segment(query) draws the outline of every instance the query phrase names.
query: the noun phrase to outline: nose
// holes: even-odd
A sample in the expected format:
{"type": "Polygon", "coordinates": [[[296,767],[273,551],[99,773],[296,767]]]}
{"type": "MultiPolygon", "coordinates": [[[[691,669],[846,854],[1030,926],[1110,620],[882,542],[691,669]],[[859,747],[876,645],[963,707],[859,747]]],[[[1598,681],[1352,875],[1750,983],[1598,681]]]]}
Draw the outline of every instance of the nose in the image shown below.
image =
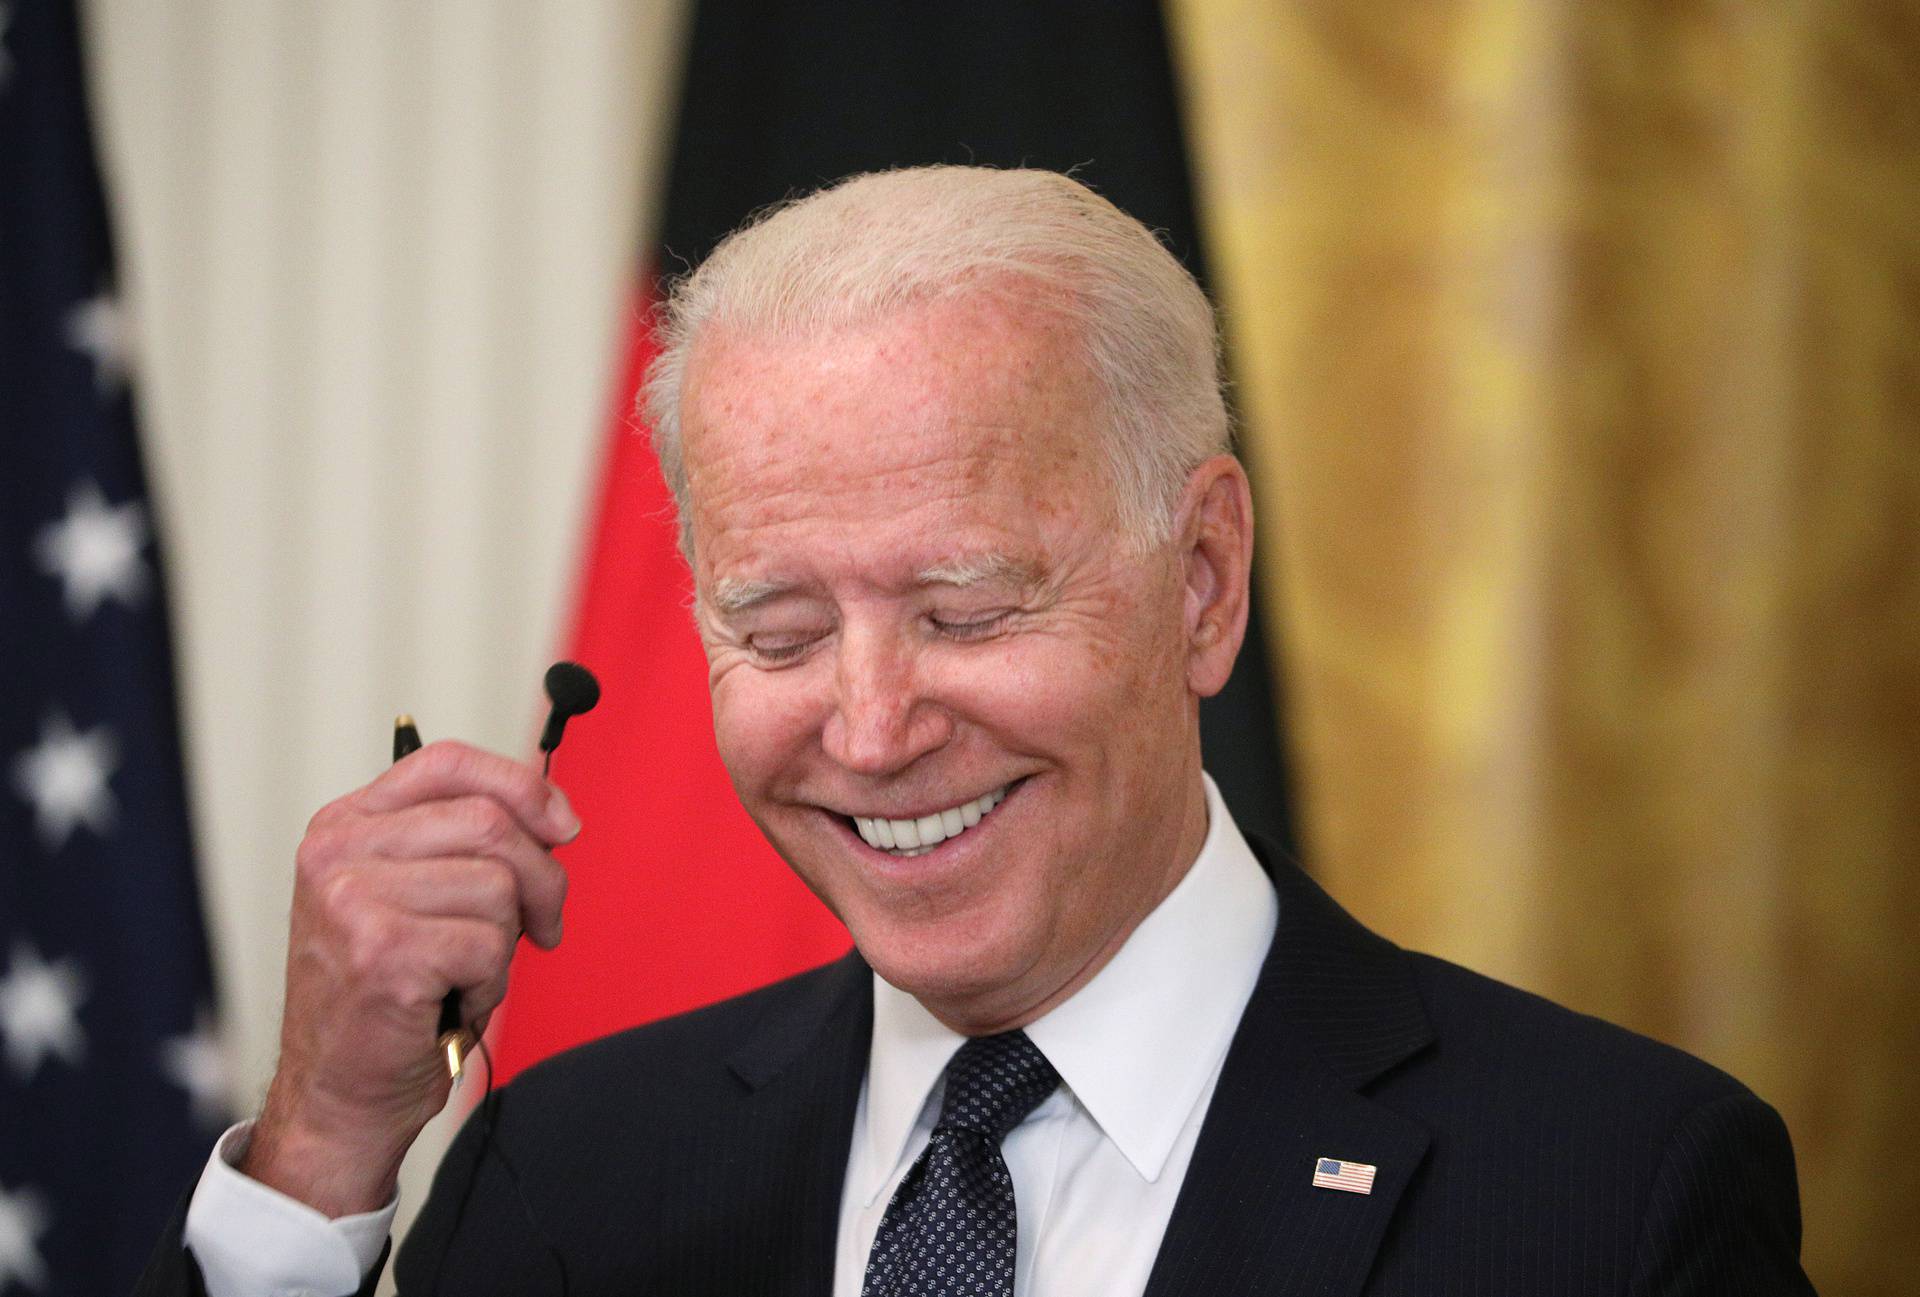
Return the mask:
{"type": "Polygon", "coordinates": [[[913,650],[882,631],[846,626],[840,636],[834,683],[835,699],[821,738],[827,755],[850,772],[877,778],[897,773],[949,742],[955,729],[952,714],[945,706],[926,696],[913,650]]]}

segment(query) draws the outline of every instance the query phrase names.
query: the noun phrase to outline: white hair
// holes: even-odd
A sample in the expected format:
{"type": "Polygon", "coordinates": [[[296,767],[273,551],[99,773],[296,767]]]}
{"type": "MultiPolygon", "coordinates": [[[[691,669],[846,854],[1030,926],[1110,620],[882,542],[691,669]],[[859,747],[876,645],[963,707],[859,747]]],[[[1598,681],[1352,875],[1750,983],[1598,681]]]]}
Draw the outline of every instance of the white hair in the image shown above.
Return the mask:
{"type": "Polygon", "coordinates": [[[974,292],[1013,291],[1035,298],[1074,328],[1106,404],[1104,457],[1111,473],[1122,536],[1143,549],[1167,538],[1180,491],[1194,466],[1230,447],[1229,423],[1220,380],[1220,347],[1214,313],[1196,281],[1144,225],[1069,176],[1043,170],[937,166],[858,175],[759,213],[721,242],[698,269],[670,284],[656,324],[661,347],[639,401],[680,516],[682,545],[689,550],[687,480],[682,448],[681,403],[689,356],[703,328],[712,324],[785,338],[872,320],[909,305],[974,292]]]}

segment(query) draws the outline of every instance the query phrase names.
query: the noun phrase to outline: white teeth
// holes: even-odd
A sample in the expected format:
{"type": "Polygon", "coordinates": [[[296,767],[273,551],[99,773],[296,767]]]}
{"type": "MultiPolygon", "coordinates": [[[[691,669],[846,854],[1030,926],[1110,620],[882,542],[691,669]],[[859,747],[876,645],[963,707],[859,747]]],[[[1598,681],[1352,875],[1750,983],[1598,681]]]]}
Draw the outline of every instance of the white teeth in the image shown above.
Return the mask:
{"type": "Polygon", "coordinates": [[[853,817],[858,833],[869,845],[905,857],[917,856],[975,826],[1007,796],[1008,787],[1001,787],[959,806],[913,819],[890,819],[882,817],[853,817]]]}

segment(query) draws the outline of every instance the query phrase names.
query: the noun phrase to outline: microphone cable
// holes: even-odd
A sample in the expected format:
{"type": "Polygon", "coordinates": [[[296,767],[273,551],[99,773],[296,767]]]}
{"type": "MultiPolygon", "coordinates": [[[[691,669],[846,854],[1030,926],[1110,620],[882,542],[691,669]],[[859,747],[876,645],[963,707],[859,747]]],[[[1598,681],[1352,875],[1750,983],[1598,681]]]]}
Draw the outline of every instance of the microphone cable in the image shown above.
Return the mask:
{"type": "Polygon", "coordinates": [[[493,1087],[494,1069],[489,1048],[482,1034],[475,1041],[485,1069],[485,1089],[477,1107],[480,1132],[472,1168],[456,1208],[446,1241],[436,1265],[431,1292],[440,1293],[446,1265],[479,1179],[483,1163],[490,1152],[504,1170],[528,1227],[552,1260],[558,1273],[560,1297],[570,1297],[570,1275],[562,1253],[542,1226],[527,1197],[519,1174],[503,1147],[494,1143],[494,1129],[502,1093],[493,1087]]]}

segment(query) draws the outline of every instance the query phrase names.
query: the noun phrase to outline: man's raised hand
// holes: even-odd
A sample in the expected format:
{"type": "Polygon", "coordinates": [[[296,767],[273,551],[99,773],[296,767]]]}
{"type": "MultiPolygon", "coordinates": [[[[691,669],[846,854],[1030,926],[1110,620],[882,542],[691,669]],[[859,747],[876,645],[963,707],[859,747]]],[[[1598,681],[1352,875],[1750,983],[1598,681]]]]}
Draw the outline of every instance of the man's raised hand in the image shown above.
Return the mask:
{"type": "Polygon", "coordinates": [[[567,879],[549,849],[578,835],[580,824],[561,794],[532,767],[460,743],[444,740],[426,746],[315,815],[297,852],[280,1060],[241,1169],[247,1174],[334,1217],[378,1208],[391,1198],[401,1160],[421,1128],[444,1105],[450,1086],[435,1039],[441,1001],[450,989],[460,992],[463,1017],[477,1029],[505,995],[509,962],[521,931],[543,948],[558,944],[567,879]]]}

